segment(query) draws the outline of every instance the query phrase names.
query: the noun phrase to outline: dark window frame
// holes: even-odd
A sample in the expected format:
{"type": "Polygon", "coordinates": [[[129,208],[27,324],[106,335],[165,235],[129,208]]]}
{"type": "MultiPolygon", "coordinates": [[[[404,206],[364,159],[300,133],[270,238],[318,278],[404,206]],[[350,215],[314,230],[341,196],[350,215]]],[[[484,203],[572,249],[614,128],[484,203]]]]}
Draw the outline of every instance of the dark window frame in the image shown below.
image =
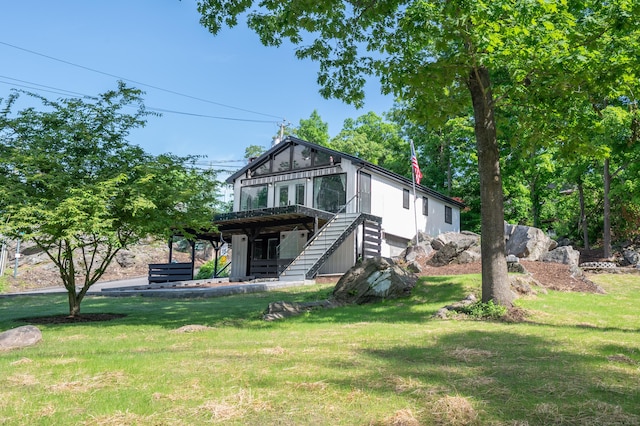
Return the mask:
{"type": "Polygon", "coordinates": [[[241,187],[240,194],[240,211],[248,211],[256,209],[264,208],[268,207],[268,187],[265,183],[260,185],[256,185],[246,186],[241,187]],[[264,201],[264,206],[260,205],[259,207],[257,201],[260,201],[264,201]],[[252,190],[256,190],[255,193],[248,193],[254,191],[252,190]],[[265,191],[265,194],[261,194],[262,191],[265,191]],[[261,197],[265,198],[262,200],[261,197]]]}
{"type": "Polygon", "coordinates": [[[403,208],[406,209],[410,209],[410,191],[407,189],[403,189],[403,208]]]}
{"type": "Polygon", "coordinates": [[[341,163],[341,157],[327,152],[297,144],[294,144],[282,150],[271,154],[259,165],[252,166],[249,171],[250,177],[263,176],[271,174],[286,173],[299,170],[306,170],[318,167],[332,166],[341,163]],[[304,147],[301,149],[310,149],[310,160],[309,164],[302,167],[296,167],[295,157],[295,152],[298,147],[304,147]],[[288,168],[280,170],[274,170],[281,166],[276,164],[276,158],[280,156],[282,160],[288,155],[289,160],[280,164],[287,164],[288,168]]]}
{"type": "Polygon", "coordinates": [[[423,197],[422,209],[422,213],[424,216],[428,216],[429,203],[429,199],[427,197],[423,197]]]}
{"type": "MultiPolygon", "coordinates": [[[[348,185],[347,178],[348,180],[347,173],[337,173],[339,174],[334,174],[315,177],[313,180],[313,203],[312,201],[313,208],[324,210],[335,213],[345,205],[348,185]],[[336,199],[330,201],[326,198],[328,194],[323,194],[322,203],[328,202],[324,204],[319,203],[320,192],[322,188],[322,180],[329,179],[337,179],[340,181],[341,187],[339,192],[334,192],[333,195],[341,194],[340,201],[336,199]]],[[[331,195],[331,192],[327,193],[331,195]]]]}
{"type": "Polygon", "coordinates": [[[452,207],[448,206],[445,205],[445,223],[450,224],[452,224],[453,223],[452,218],[452,207]]]}

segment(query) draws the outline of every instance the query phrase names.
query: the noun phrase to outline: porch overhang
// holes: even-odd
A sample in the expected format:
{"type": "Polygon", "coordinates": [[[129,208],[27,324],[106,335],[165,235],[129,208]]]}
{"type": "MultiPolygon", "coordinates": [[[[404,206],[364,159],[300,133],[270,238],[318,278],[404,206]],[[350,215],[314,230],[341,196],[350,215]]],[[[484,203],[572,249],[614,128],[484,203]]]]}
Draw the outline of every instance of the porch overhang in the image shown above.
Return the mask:
{"type": "Polygon", "coordinates": [[[314,233],[333,217],[334,213],[298,205],[289,206],[259,209],[238,212],[219,214],[214,217],[213,223],[218,231],[213,235],[223,235],[224,237],[232,235],[253,235],[271,233],[276,233],[289,230],[298,226],[314,233]]]}

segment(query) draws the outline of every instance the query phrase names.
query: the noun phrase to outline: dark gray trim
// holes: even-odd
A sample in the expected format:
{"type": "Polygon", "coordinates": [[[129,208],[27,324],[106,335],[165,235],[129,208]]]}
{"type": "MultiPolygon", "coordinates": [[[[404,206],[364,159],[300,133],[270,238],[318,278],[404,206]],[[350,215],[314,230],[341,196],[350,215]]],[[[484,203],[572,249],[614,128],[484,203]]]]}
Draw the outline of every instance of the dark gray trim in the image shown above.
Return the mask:
{"type": "MultiPolygon", "coordinates": [[[[357,166],[361,166],[363,170],[371,171],[389,178],[403,186],[412,186],[414,182],[410,179],[368,162],[346,153],[341,152],[291,136],[287,136],[283,141],[269,149],[259,157],[236,172],[227,178],[226,182],[232,184],[239,178],[243,177],[248,169],[257,165],[269,158],[269,156],[289,147],[293,144],[303,145],[317,150],[326,152],[330,155],[347,159],[357,166]]],[[[465,204],[438,192],[428,187],[421,185],[416,185],[416,189],[422,193],[426,193],[431,197],[461,209],[465,207],[465,204]]],[[[277,175],[282,173],[275,173],[270,175],[260,176],[260,178],[277,175]]],[[[409,155],[407,155],[407,164],[410,165],[409,160],[409,155]]],[[[303,169],[307,171],[313,169],[303,169]]],[[[289,170],[287,173],[293,173],[289,170]]]]}

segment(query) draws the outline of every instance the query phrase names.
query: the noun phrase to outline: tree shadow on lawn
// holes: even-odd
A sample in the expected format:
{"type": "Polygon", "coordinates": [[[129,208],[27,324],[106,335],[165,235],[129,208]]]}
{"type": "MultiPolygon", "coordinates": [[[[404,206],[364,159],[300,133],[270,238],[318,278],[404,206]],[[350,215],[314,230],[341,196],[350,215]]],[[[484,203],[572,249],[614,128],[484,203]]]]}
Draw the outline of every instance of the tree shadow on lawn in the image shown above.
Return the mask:
{"type": "MultiPolygon", "coordinates": [[[[35,324],[54,325],[70,325],[95,321],[101,327],[120,324],[157,325],[167,328],[177,328],[187,324],[220,325],[233,325],[245,327],[269,327],[273,323],[262,321],[262,314],[273,301],[304,302],[325,299],[331,295],[332,287],[317,290],[303,289],[299,291],[281,291],[202,298],[169,298],[133,296],[116,298],[88,295],[83,302],[80,317],[75,319],[68,318],[68,303],[66,295],[40,295],[0,300],[0,307],[15,304],[23,305],[22,309],[15,310],[12,315],[0,315],[0,323],[7,321],[35,324]]],[[[414,289],[411,297],[387,300],[379,303],[325,310],[315,310],[309,316],[297,317],[299,321],[348,323],[356,321],[396,322],[400,321],[423,322],[445,304],[460,300],[466,296],[463,286],[450,278],[430,277],[434,282],[427,283],[422,280],[414,289]]]]}
{"type": "Polygon", "coordinates": [[[528,422],[535,424],[639,424],[640,396],[637,386],[637,373],[632,371],[636,366],[613,362],[605,345],[599,347],[596,354],[585,354],[577,343],[575,350],[559,348],[563,343],[533,335],[502,331],[472,330],[444,334],[425,344],[409,344],[381,349],[362,349],[363,363],[369,358],[377,367],[360,370],[372,373],[335,383],[341,386],[376,391],[384,395],[404,394],[407,398],[415,400],[415,404],[429,420],[429,410],[437,400],[449,396],[459,396],[469,399],[481,416],[482,422],[528,422]],[[387,365],[383,368],[379,367],[380,360],[387,365]]]}
{"type": "Polygon", "coordinates": [[[262,320],[262,315],[271,301],[284,300],[300,302],[319,299],[328,295],[330,290],[325,287],[314,289],[306,287],[298,291],[277,291],[232,295],[217,297],[144,297],[140,296],[120,297],[108,297],[90,294],[86,296],[82,303],[80,317],[69,319],[67,294],[26,295],[0,299],[0,329],[26,324],[70,326],[95,322],[95,326],[103,327],[121,325],[156,325],[171,329],[191,324],[218,325],[231,325],[263,328],[273,324],[262,320]],[[1,324],[7,323],[8,327],[1,324]]]}

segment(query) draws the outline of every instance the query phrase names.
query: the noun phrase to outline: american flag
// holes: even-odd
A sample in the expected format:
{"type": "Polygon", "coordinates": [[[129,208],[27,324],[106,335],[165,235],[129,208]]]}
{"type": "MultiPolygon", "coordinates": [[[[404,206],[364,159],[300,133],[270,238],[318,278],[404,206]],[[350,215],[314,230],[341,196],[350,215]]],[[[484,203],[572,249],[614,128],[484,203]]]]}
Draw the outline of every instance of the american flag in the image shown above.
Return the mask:
{"type": "Polygon", "coordinates": [[[421,178],[422,178],[422,174],[420,170],[418,162],[413,143],[413,141],[411,141],[411,165],[414,177],[416,184],[420,184],[421,178]]]}

